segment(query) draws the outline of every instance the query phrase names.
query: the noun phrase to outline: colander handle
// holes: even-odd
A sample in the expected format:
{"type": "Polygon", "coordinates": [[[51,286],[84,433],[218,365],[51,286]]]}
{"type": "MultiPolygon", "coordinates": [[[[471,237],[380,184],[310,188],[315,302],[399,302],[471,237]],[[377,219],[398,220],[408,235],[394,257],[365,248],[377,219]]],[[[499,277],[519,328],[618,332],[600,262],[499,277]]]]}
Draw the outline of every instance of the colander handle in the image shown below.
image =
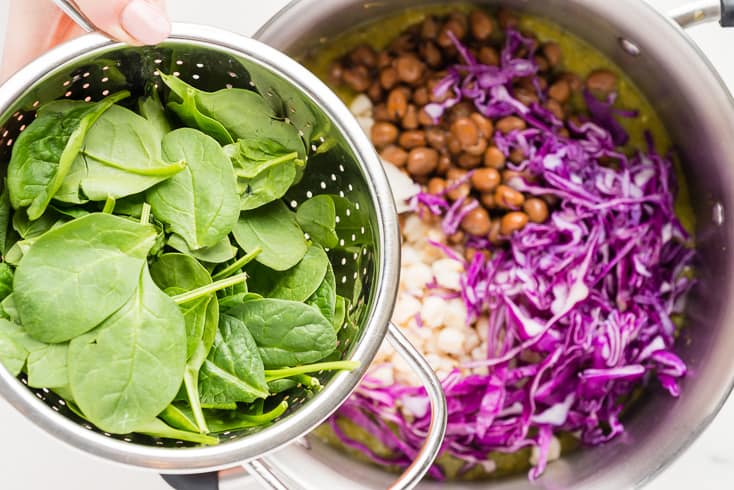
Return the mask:
{"type": "Polygon", "coordinates": [[[78,8],[75,3],[69,0],[53,0],[56,5],[79,26],[87,32],[93,32],[95,29],[93,25],[89,20],[78,8]]]}
{"type": "MultiPolygon", "coordinates": [[[[414,488],[427,473],[440,452],[447,426],[447,408],[445,395],[439,379],[427,361],[410,342],[397,326],[390,324],[387,335],[388,340],[398,354],[405,359],[418,376],[425,387],[431,404],[431,422],[427,437],[419,453],[414,461],[396,481],[390,486],[388,490],[408,490],[414,488]]],[[[255,461],[244,464],[245,469],[261,483],[271,490],[285,490],[289,489],[274,473],[264,461],[255,461]]]]}

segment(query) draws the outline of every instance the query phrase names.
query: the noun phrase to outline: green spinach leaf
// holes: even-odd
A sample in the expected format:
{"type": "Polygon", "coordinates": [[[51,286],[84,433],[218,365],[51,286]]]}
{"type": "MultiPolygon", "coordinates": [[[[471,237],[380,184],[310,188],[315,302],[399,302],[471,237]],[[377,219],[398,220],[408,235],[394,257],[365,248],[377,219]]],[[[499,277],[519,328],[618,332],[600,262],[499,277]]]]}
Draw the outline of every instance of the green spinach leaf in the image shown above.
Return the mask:
{"type": "Polygon", "coordinates": [[[250,413],[243,413],[239,411],[211,411],[207,412],[207,418],[212,432],[217,433],[232,431],[253,427],[265,426],[284,414],[288,407],[287,401],[282,401],[268,412],[250,413]]]}
{"type": "Polygon", "coordinates": [[[224,263],[235,257],[236,249],[232,245],[228,235],[213,246],[201,248],[196,250],[191,250],[184,239],[177,235],[173,234],[168,238],[168,245],[176,250],[185,254],[190,255],[203,262],[214,264],[224,263]]]}
{"type": "Polygon", "coordinates": [[[332,248],[337,246],[338,242],[338,237],[336,231],[336,214],[334,200],[328,195],[319,195],[301,203],[296,212],[296,218],[303,231],[307,233],[312,240],[327,248],[332,248]]]}
{"type": "Polygon", "coordinates": [[[4,300],[8,296],[12,293],[13,277],[13,270],[4,262],[0,264],[0,301],[4,300]]]}
{"type": "Polygon", "coordinates": [[[229,314],[236,317],[244,323],[254,338],[266,369],[271,369],[317,362],[332,353],[336,348],[336,337],[333,326],[317,309],[302,303],[276,299],[251,300],[229,310],[229,314]]]}
{"type": "Polygon", "coordinates": [[[46,344],[36,349],[31,350],[27,360],[28,380],[28,385],[37,388],[53,388],[67,386],[69,382],[67,365],[69,346],[67,342],[62,344],[46,344]]]}
{"type": "Polygon", "coordinates": [[[8,240],[9,228],[11,220],[11,208],[8,191],[7,183],[4,183],[2,193],[0,193],[0,254],[4,255],[9,245],[8,240]]]}
{"type": "Polygon", "coordinates": [[[117,311],[91,332],[73,339],[70,344],[68,365],[70,384],[74,399],[90,421],[106,432],[123,434],[138,430],[164,410],[174,399],[183,380],[186,358],[186,336],[184,319],[176,303],[155,285],[146,266],[142,268],[134,295],[117,311]]]}
{"type": "Polygon", "coordinates": [[[153,90],[151,95],[147,97],[139,99],[138,104],[139,114],[149,121],[156,134],[155,138],[160,142],[167,133],[171,132],[172,128],[158,94],[158,90],[153,90]]]}
{"type": "Polygon", "coordinates": [[[24,368],[29,352],[25,345],[25,339],[27,335],[20,326],[4,318],[0,318],[0,362],[13,376],[17,376],[24,368]]]}
{"type": "Polygon", "coordinates": [[[345,298],[337,295],[335,303],[335,308],[332,323],[334,327],[335,331],[339,332],[344,324],[346,318],[347,308],[347,303],[345,298]]]}
{"type": "Polygon", "coordinates": [[[140,274],[149,251],[155,242],[156,232],[152,226],[144,225],[119,217],[101,213],[94,213],[61,225],[36,239],[22,259],[15,272],[13,287],[15,304],[22,323],[30,335],[38,340],[49,343],[65,342],[94,328],[128,301],[138,285],[140,274]]]}
{"type": "Polygon", "coordinates": [[[333,324],[335,320],[335,314],[337,298],[336,295],[336,279],[331,264],[327,260],[327,267],[325,275],[321,283],[316,290],[305,302],[305,303],[315,307],[321,312],[323,316],[333,324]]]}
{"type": "Polygon", "coordinates": [[[199,386],[202,403],[211,404],[238,402],[251,402],[257,399],[269,396],[267,384],[265,380],[263,363],[254,340],[246,327],[239,319],[222,314],[212,349],[200,372],[199,386]]]}
{"type": "Polygon", "coordinates": [[[299,302],[304,302],[308,299],[319,289],[330,266],[329,259],[324,250],[318,245],[310,245],[302,260],[292,268],[281,274],[271,290],[266,296],[273,298],[277,298],[299,302]]]}
{"type": "Polygon", "coordinates": [[[152,420],[138,424],[132,431],[153,437],[185,441],[207,445],[217,445],[220,440],[216,437],[189,431],[176,429],[168,425],[163,421],[157,418],[152,419],[152,420]]]}
{"type": "Polygon", "coordinates": [[[298,263],[305,256],[308,246],[302,231],[296,221],[295,214],[289,210],[283,202],[277,201],[257,209],[241,213],[240,218],[233,230],[234,236],[238,244],[248,253],[259,246],[262,250],[255,260],[276,271],[281,271],[289,269],[298,263]]]}
{"type": "Polygon", "coordinates": [[[190,249],[194,250],[215,245],[224,239],[230,232],[237,221],[239,214],[239,199],[232,165],[217,142],[199,131],[188,128],[181,128],[166,135],[162,142],[164,155],[170,161],[184,161],[188,163],[186,169],[148,191],[147,196],[155,216],[169,225],[171,230],[185,240],[190,249]]]}
{"type": "Polygon", "coordinates": [[[62,112],[39,110],[38,116],[20,135],[15,142],[8,168],[8,183],[10,201],[16,210],[26,206],[29,219],[34,220],[41,216],[65,179],[80,151],[87,133],[96,120],[116,102],[128,96],[129,92],[124,91],[112,95],[96,103],[85,103],[74,106],[62,112]]]}

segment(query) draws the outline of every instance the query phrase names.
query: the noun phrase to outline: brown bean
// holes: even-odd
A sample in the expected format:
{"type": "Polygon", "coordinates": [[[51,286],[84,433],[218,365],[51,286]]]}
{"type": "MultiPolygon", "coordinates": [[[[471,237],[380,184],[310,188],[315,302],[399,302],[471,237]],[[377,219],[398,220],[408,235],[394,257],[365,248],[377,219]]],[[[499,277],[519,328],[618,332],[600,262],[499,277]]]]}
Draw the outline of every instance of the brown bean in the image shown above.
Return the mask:
{"type": "Polygon", "coordinates": [[[382,50],[377,55],[377,68],[382,69],[387,67],[392,64],[392,57],[388,51],[382,50]]]}
{"type": "Polygon", "coordinates": [[[560,128],[558,131],[558,135],[563,138],[570,138],[570,133],[568,129],[564,127],[565,128],[560,128]]]}
{"type": "Polygon", "coordinates": [[[425,41],[421,46],[419,52],[423,61],[430,67],[435,68],[441,65],[443,58],[440,50],[434,43],[430,41],[425,41]]]}
{"type": "Polygon", "coordinates": [[[448,112],[445,118],[451,124],[458,119],[463,118],[468,118],[475,111],[474,106],[471,102],[466,101],[462,101],[451,107],[448,112]]]}
{"type": "Polygon", "coordinates": [[[518,19],[515,14],[506,8],[501,8],[498,12],[497,16],[500,27],[504,30],[511,28],[517,27],[518,23],[518,19]]]}
{"type": "Polygon", "coordinates": [[[401,146],[406,149],[412,149],[424,146],[426,145],[426,139],[425,132],[420,130],[410,130],[402,133],[399,137],[398,141],[401,146]]]}
{"type": "Polygon", "coordinates": [[[496,204],[494,200],[494,193],[492,192],[487,192],[485,193],[481,193],[480,196],[480,201],[484,207],[485,206],[488,209],[492,209],[496,207],[496,204]]]}
{"type": "Polygon", "coordinates": [[[406,33],[400,35],[391,42],[389,48],[393,53],[400,54],[407,53],[411,53],[415,51],[415,42],[412,36],[406,33]]]}
{"type": "Polygon", "coordinates": [[[339,62],[335,62],[330,65],[329,70],[329,78],[333,84],[339,84],[342,82],[342,78],[344,70],[343,66],[339,62]]]}
{"type": "Polygon", "coordinates": [[[518,211],[514,211],[506,214],[502,217],[500,230],[502,235],[509,236],[514,232],[524,228],[527,224],[529,219],[527,214],[518,211]]]}
{"type": "Polygon", "coordinates": [[[579,75],[575,73],[571,72],[566,72],[561,75],[560,79],[564,80],[568,83],[570,88],[572,92],[579,92],[583,87],[583,83],[579,75]]]}
{"type": "Polygon", "coordinates": [[[554,114],[558,119],[563,120],[565,116],[565,112],[561,104],[557,101],[553,99],[549,99],[546,103],[545,106],[550,112],[554,114]]]}
{"type": "Polygon", "coordinates": [[[459,155],[457,160],[457,164],[461,167],[467,169],[473,169],[481,165],[482,159],[481,154],[477,155],[474,155],[470,153],[464,152],[459,155]]]}
{"type": "Polygon", "coordinates": [[[395,145],[389,145],[383,149],[380,153],[381,158],[389,162],[398,167],[404,167],[407,161],[408,154],[405,150],[395,145]]]}
{"type": "Polygon", "coordinates": [[[523,209],[528,216],[530,221],[537,223],[541,223],[545,222],[549,215],[549,212],[547,203],[541,199],[537,198],[531,198],[526,200],[523,206],[523,209]]]}
{"type": "Polygon", "coordinates": [[[520,164],[521,163],[525,160],[526,156],[524,151],[520,148],[515,148],[513,149],[512,149],[508,157],[510,161],[516,164],[520,164]]]}
{"type": "Polygon", "coordinates": [[[534,57],[534,61],[537,67],[538,71],[542,73],[546,72],[550,69],[550,65],[547,59],[543,56],[539,55],[535,55],[534,57]]]}
{"type": "Polygon", "coordinates": [[[488,146],[488,139],[482,136],[475,145],[470,146],[464,148],[465,153],[477,157],[477,160],[480,164],[482,161],[482,157],[488,146]]]}
{"type": "Polygon", "coordinates": [[[496,169],[490,168],[483,168],[475,170],[470,179],[474,188],[478,191],[482,193],[490,192],[496,189],[496,188],[501,182],[501,175],[496,169]]]}
{"type": "Polygon", "coordinates": [[[526,124],[524,120],[516,116],[507,116],[496,122],[495,126],[496,130],[504,134],[508,133],[515,130],[523,130],[526,128],[526,124]]]}
{"type": "Polygon", "coordinates": [[[485,152],[484,157],[484,166],[497,169],[500,169],[504,167],[506,160],[505,155],[495,146],[489,146],[485,152]]]}
{"type": "Polygon", "coordinates": [[[475,10],[470,13],[469,17],[469,21],[471,29],[471,32],[474,38],[481,41],[487,40],[491,35],[493,31],[493,22],[491,17],[485,12],[481,10],[475,10]]]}
{"type": "Polygon", "coordinates": [[[365,66],[358,66],[343,70],[342,79],[350,88],[356,92],[364,92],[369,88],[370,84],[369,72],[365,66]]]}
{"type": "Polygon", "coordinates": [[[481,114],[475,111],[470,117],[479,129],[480,133],[483,137],[488,138],[492,137],[494,130],[493,124],[490,119],[485,117],[481,114]]]}
{"type": "MultiPolygon", "coordinates": [[[[471,263],[474,259],[474,257],[480,254],[484,256],[484,260],[486,261],[490,259],[492,255],[489,250],[482,250],[471,247],[467,247],[464,253],[464,256],[467,261],[471,263]]],[[[491,228],[491,223],[490,226],[491,228]]]]}
{"type": "Polygon", "coordinates": [[[359,66],[359,65],[371,68],[375,67],[377,64],[377,54],[373,48],[365,43],[355,48],[350,55],[350,59],[353,64],[359,66]]]}
{"type": "Polygon", "coordinates": [[[373,119],[376,121],[394,121],[394,118],[390,114],[385,104],[384,103],[380,103],[373,106],[373,119]]]}
{"type": "Polygon", "coordinates": [[[549,87],[548,92],[548,96],[562,104],[567,102],[570,97],[571,93],[571,88],[567,80],[561,79],[549,87]]]}
{"type": "Polygon", "coordinates": [[[447,137],[447,146],[448,150],[451,155],[458,155],[462,152],[463,148],[460,141],[452,134],[450,132],[447,137]]]}
{"type": "Polygon", "coordinates": [[[394,143],[398,137],[398,129],[394,124],[387,122],[377,122],[372,126],[371,133],[372,142],[376,147],[381,148],[394,143]]]}
{"type": "Polygon", "coordinates": [[[507,209],[519,209],[523,204],[525,199],[522,193],[504,184],[498,186],[495,192],[494,199],[497,206],[507,209]]]}
{"type": "Polygon", "coordinates": [[[382,69],[379,76],[382,87],[387,90],[391,90],[398,82],[398,75],[396,70],[393,66],[389,66],[382,69]]]}
{"type": "Polygon", "coordinates": [[[616,90],[618,77],[615,73],[605,69],[600,69],[592,72],[586,79],[586,87],[595,95],[605,97],[616,90]]]}
{"type": "Polygon", "coordinates": [[[447,241],[451,244],[454,245],[458,245],[463,243],[465,238],[465,233],[461,230],[447,237],[447,241]]]}
{"type": "Polygon", "coordinates": [[[431,174],[437,167],[439,159],[439,155],[437,151],[431,148],[419,147],[411,150],[408,156],[407,165],[407,169],[410,174],[416,176],[425,176],[431,174]]]}
{"type": "Polygon", "coordinates": [[[433,117],[428,114],[424,107],[418,113],[418,121],[420,125],[428,127],[434,126],[436,121],[434,121],[433,117]]]}
{"type": "Polygon", "coordinates": [[[538,97],[534,89],[530,90],[521,87],[519,88],[515,88],[513,92],[515,98],[525,105],[530,106],[535,103],[539,101],[538,97]]]}
{"type": "Polygon", "coordinates": [[[379,81],[374,81],[370,86],[366,93],[372,102],[378,102],[382,100],[383,91],[379,81]]]}
{"type": "Polygon", "coordinates": [[[444,150],[447,146],[447,133],[442,129],[435,127],[433,127],[426,130],[426,138],[428,145],[438,150],[444,150]]]}
{"type": "Polygon", "coordinates": [[[444,102],[453,96],[453,92],[449,90],[440,94],[436,94],[435,87],[439,84],[440,80],[430,79],[427,84],[427,87],[430,99],[430,101],[436,103],[440,103],[444,102]]]}
{"type": "Polygon", "coordinates": [[[543,45],[542,50],[544,56],[548,62],[551,67],[555,67],[560,63],[562,56],[562,52],[559,45],[554,42],[548,42],[543,45]]]}
{"type": "Polygon", "coordinates": [[[395,62],[395,66],[399,80],[409,84],[415,84],[421,80],[425,72],[425,64],[412,54],[406,54],[397,58],[395,62]]]}
{"type": "Polygon", "coordinates": [[[404,87],[397,87],[391,90],[387,98],[386,105],[388,111],[393,118],[400,119],[404,117],[407,111],[408,107],[409,91],[404,87]]]}
{"type": "Polygon", "coordinates": [[[491,66],[498,66],[500,62],[500,58],[499,54],[496,49],[490,46],[482,46],[479,50],[477,57],[480,63],[491,66]]]}
{"type": "Polygon", "coordinates": [[[410,130],[419,128],[418,111],[415,105],[410,104],[402,120],[402,128],[410,130]]]}
{"type": "Polygon", "coordinates": [[[444,154],[440,156],[439,161],[438,167],[436,169],[436,174],[441,175],[447,175],[448,170],[452,168],[451,158],[447,155],[444,154]]]}
{"type": "Polygon", "coordinates": [[[415,104],[419,106],[423,106],[429,103],[430,101],[428,90],[426,87],[419,87],[414,90],[413,94],[412,99],[415,104]]]}
{"type": "Polygon", "coordinates": [[[446,195],[450,200],[455,201],[459,199],[467,197],[471,191],[471,186],[469,182],[463,182],[459,185],[455,185],[460,181],[464,180],[468,171],[456,168],[450,168],[447,172],[447,187],[453,189],[447,191],[446,195]]]}
{"type": "Polygon", "coordinates": [[[491,223],[489,215],[486,209],[480,206],[467,213],[462,220],[460,225],[462,230],[471,235],[479,236],[483,236],[488,234],[491,228],[491,223]]]}
{"type": "Polygon", "coordinates": [[[439,24],[433,16],[427,16],[423,21],[421,25],[421,37],[424,39],[435,39],[437,36],[440,28],[439,24]]]}
{"type": "Polygon", "coordinates": [[[501,229],[501,219],[493,219],[490,226],[490,230],[488,234],[488,238],[491,243],[495,245],[500,245],[505,242],[505,238],[502,236],[501,229]]]}
{"type": "Polygon", "coordinates": [[[469,117],[462,117],[456,119],[451,126],[451,132],[454,137],[459,140],[463,148],[476,144],[479,138],[479,129],[475,122],[469,117]]]}
{"type": "Polygon", "coordinates": [[[560,203],[560,199],[558,196],[551,194],[546,194],[541,196],[542,199],[547,203],[549,207],[555,207],[559,205],[560,203]]]}
{"type": "Polygon", "coordinates": [[[533,183],[537,180],[535,175],[528,171],[518,171],[506,169],[501,172],[502,176],[503,183],[511,187],[516,187],[516,179],[520,179],[525,182],[529,183],[533,183]]]}
{"type": "Polygon", "coordinates": [[[466,24],[456,19],[449,19],[441,28],[436,42],[443,48],[453,48],[453,42],[449,34],[450,31],[458,40],[462,40],[466,35],[467,31],[466,24]]]}
{"type": "Polygon", "coordinates": [[[447,185],[445,180],[439,177],[435,177],[430,179],[427,188],[428,193],[434,195],[439,195],[444,193],[446,189],[447,185]]]}

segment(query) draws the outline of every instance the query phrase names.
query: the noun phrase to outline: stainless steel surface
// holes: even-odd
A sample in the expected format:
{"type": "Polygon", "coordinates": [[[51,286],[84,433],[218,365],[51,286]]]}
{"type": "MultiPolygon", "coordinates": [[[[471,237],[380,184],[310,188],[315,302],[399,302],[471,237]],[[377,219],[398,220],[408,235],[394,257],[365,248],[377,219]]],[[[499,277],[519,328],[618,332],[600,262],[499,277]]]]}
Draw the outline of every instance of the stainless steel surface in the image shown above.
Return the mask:
{"type": "Polygon", "coordinates": [[[720,0],[697,0],[683,5],[680,7],[669,12],[667,15],[683,28],[692,27],[696,25],[708,22],[721,20],[721,4],[720,0]]]}
{"type": "Polygon", "coordinates": [[[161,46],[137,48],[113,42],[93,33],[52,50],[27,66],[0,87],[0,163],[7,164],[14,139],[29,124],[38,105],[61,97],[99,99],[111,91],[127,88],[140,95],[159,69],[167,70],[203,89],[212,90],[227,86],[250,87],[252,82],[315,144],[324,143],[322,151],[311,157],[304,180],[287,198],[293,207],[312,195],[323,193],[339,194],[350,206],[341,218],[354,227],[341,235],[338,249],[330,251],[340,293],[352,299],[351,315],[356,326],[340,331],[342,356],[361,362],[361,367],[353,372],[322,376],[323,391],[308,400],[298,393],[290,396],[291,408],[281,420],[258,432],[229,432],[216,447],[184,447],[185,443],[159,440],[141,436],[109,436],[97,431],[69,411],[63,401],[47,390],[31,390],[0,368],[0,394],[39,427],[67,443],[96,456],[125,464],[173,474],[222,469],[262,455],[304,435],[331,414],[356,386],[384,338],[394,303],[399,273],[399,239],[397,218],[387,180],[372,146],[344,105],[314,76],[286,56],[251,39],[215,29],[175,24],[171,38],[161,46]]]}
{"type": "MultiPolygon", "coordinates": [[[[548,489],[619,489],[643,487],[691,444],[717,413],[731,391],[734,380],[734,324],[732,235],[734,228],[719,216],[728,217],[734,204],[734,168],[733,164],[734,104],[725,86],[707,59],[679,26],[640,0],[555,0],[539,1],[517,0],[487,0],[475,2],[494,5],[501,4],[549,18],[597,47],[621,67],[645,93],[666,124],[684,168],[685,177],[690,188],[697,222],[697,243],[700,259],[698,266],[699,283],[691,295],[687,311],[687,326],[677,345],[680,354],[690,367],[680,399],[673,399],[654,388],[625,419],[627,435],[601,447],[577,452],[551,464],[543,477],[532,487],[548,489]],[[622,38],[636,45],[640,53],[633,57],[623,47],[622,38]]],[[[256,38],[297,57],[315,52],[334,36],[361,23],[372,21],[403,9],[447,2],[411,0],[378,1],[342,0],[296,0],[274,17],[256,34],[256,38]]],[[[340,453],[314,442],[310,451],[290,446],[268,459],[273,463],[302,473],[305,488],[314,489],[328,481],[334,488],[385,488],[393,477],[376,468],[357,463],[340,453]],[[319,475],[317,484],[308,474],[319,475]]],[[[688,24],[716,13],[712,3],[707,1],[708,8],[696,7],[692,15],[680,10],[678,19],[688,24]]],[[[491,483],[495,490],[515,490],[529,487],[525,474],[516,478],[491,483]]],[[[477,488],[487,484],[453,484],[452,489],[477,488]]],[[[419,488],[438,489],[442,484],[425,482],[419,488]]]]}
{"type": "Polygon", "coordinates": [[[288,488],[266,464],[258,460],[254,460],[242,464],[243,469],[250,475],[254,477],[264,488],[272,490],[288,490],[288,488]]]}
{"type": "Polygon", "coordinates": [[[388,338],[394,350],[409,363],[425,386],[431,405],[431,420],[428,436],[416,458],[410,466],[395,482],[390,485],[390,490],[406,490],[414,488],[423,478],[427,473],[440,452],[441,446],[447,427],[447,414],[446,399],[439,380],[430,365],[409,341],[397,326],[391,324],[388,331],[388,338]]]}
{"type": "Polygon", "coordinates": [[[78,25],[87,32],[93,32],[95,29],[92,23],[87,18],[76,6],[71,0],[53,0],[54,3],[68,16],[78,25]]]}

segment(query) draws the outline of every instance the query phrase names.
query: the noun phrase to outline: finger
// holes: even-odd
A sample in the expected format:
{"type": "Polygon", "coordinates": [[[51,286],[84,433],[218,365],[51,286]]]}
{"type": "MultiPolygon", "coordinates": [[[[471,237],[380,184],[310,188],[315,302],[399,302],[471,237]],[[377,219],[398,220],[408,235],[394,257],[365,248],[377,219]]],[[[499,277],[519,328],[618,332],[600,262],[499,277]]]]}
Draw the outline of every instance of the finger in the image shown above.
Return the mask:
{"type": "Polygon", "coordinates": [[[98,0],[76,0],[77,6],[97,29],[118,40],[132,44],[157,44],[166,39],[170,33],[171,25],[165,10],[165,2],[158,0],[110,0],[102,2],[98,0]]]}

